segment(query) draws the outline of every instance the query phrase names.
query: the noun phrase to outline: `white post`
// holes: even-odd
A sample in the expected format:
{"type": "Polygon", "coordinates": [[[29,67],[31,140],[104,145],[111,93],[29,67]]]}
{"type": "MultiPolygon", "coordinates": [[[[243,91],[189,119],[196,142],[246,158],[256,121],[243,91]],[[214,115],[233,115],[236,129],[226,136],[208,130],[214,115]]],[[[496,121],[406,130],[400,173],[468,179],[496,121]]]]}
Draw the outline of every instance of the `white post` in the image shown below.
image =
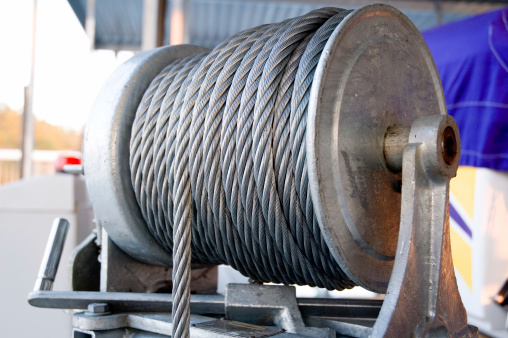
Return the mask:
{"type": "Polygon", "coordinates": [[[35,64],[36,35],[37,17],[37,0],[33,0],[33,12],[32,35],[31,62],[30,69],[30,82],[24,91],[24,104],[22,124],[22,142],[21,146],[22,154],[20,165],[20,178],[29,178],[32,174],[32,155],[34,147],[34,128],[33,105],[34,72],[35,64]]]}

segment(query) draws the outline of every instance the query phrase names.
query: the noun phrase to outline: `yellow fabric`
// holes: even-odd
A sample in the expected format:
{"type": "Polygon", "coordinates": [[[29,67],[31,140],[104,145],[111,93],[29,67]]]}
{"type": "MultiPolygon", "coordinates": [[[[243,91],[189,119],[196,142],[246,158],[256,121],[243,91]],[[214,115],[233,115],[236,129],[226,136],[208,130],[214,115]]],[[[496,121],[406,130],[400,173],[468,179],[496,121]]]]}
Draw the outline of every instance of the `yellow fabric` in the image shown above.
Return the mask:
{"type": "Polygon", "coordinates": [[[457,172],[457,176],[451,180],[450,186],[450,190],[453,195],[465,211],[472,221],[474,220],[474,198],[476,175],[476,168],[467,166],[460,166],[457,172]]]}
{"type": "Polygon", "coordinates": [[[452,256],[454,266],[457,271],[462,277],[472,292],[472,249],[470,245],[461,237],[453,227],[450,227],[450,233],[452,256]]]}

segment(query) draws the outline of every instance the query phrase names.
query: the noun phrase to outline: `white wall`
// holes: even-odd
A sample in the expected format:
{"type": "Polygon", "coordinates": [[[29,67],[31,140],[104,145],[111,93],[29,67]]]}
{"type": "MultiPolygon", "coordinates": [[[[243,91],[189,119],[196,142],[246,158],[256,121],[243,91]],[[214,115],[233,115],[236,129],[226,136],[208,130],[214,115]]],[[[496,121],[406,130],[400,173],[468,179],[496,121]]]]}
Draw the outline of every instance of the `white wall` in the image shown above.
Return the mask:
{"type": "Polygon", "coordinates": [[[49,176],[41,176],[8,184],[0,187],[0,269],[1,273],[0,284],[0,325],[2,329],[1,337],[31,337],[50,338],[71,337],[71,316],[62,310],[34,308],[27,303],[27,295],[33,288],[53,220],[58,217],[66,218],[70,223],[64,250],[54,286],[54,290],[70,290],[68,267],[69,256],[82,237],[91,231],[91,208],[86,196],[82,177],[65,174],[57,174],[49,176]]]}

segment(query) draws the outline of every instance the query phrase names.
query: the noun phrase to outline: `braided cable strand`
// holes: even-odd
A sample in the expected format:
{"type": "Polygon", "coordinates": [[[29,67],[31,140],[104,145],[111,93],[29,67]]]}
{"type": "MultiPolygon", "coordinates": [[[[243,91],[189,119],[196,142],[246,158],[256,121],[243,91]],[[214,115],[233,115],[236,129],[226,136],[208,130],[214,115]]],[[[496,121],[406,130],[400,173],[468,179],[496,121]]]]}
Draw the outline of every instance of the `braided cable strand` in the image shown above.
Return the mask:
{"type": "MultiPolygon", "coordinates": [[[[142,133],[145,118],[152,99],[161,81],[170,69],[172,65],[171,64],[162,70],[163,71],[157,75],[151,83],[148,89],[145,93],[137,110],[133,124],[130,145],[130,158],[131,178],[134,190],[138,203],[140,203],[141,187],[141,178],[142,172],[140,169],[140,165],[142,133]]],[[[155,235],[157,233],[153,223],[148,220],[147,210],[140,205],[140,208],[143,216],[148,226],[151,233],[155,235]]],[[[157,234],[156,239],[160,236],[164,236],[164,234],[157,234]]],[[[165,247],[165,243],[158,242],[165,247]]]]}
{"type": "MultiPolygon", "coordinates": [[[[154,202],[150,199],[153,195],[151,191],[156,189],[153,178],[153,167],[152,165],[154,157],[154,142],[156,126],[160,116],[161,106],[166,97],[167,89],[174,83],[175,77],[179,71],[179,65],[184,63],[187,59],[183,59],[174,63],[159,85],[152,99],[145,118],[144,126],[142,131],[140,163],[143,178],[141,186],[145,188],[141,190],[140,198],[141,204],[147,205],[148,217],[157,229],[157,233],[165,234],[165,238],[169,238],[167,231],[162,228],[157,219],[157,209],[150,207],[154,202]]],[[[172,243],[171,239],[166,239],[165,242],[170,251],[172,247],[172,243]]],[[[170,209],[172,204],[168,203],[170,209]]]]}
{"type": "Polygon", "coordinates": [[[223,208],[210,198],[208,191],[213,190],[213,185],[216,181],[219,185],[221,181],[214,179],[210,180],[209,170],[206,166],[205,152],[210,146],[204,137],[206,112],[208,108],[213,89],[228,58],[241,43],[252,34],[252,30],[248,30],[240,33],[231,38],[228,43],[222,50],[212,64],[202,85],[193,114],[191,137],[199,147],[195,147],[191,153],[191,158],[193,158],[195,163],[193,170],[196,174],[192,176],[199,178],[194,181],[199,195],[201,193],[202,209],[205,212],[203,218],[207,219],[207,224],[212,227],[217,239],[219,239],[223,246],[222,257],[226,261],[230,262],[233,267],[246,275],[251,275],[248,264],[245,257],[241,242],[238,238],[237,231],[232,228],[228,218],[223,216],[226,214],[223,208]]]}
{"type": "Polygon", "coordinates": [[[333,8],[324,8],[277,24],[265,25],[241,32],[224,41],[211,51],[199,53],[171,63],[156,76],[145,93],[136,113],[131,133],[130,158],[131,179],[136,198],[149,231],[166,250],[173,253],[173,337],[187,337],[189,333],[190,307],[190,260],[202,263],[230,265],[245,275],[262,282],[309,285],[340,290],[354,286],[332,257],[322,236],[314,214],[307,173],[305,141],[307,110],[314,73],[323,49],[331,34],[350,11],[333,8]]]}
{"type": "MultiPolygon", "coordinates": [[[[253,253],[256,262],[261,262],[265,269],[265,273],[271,277],[266,280],[271,280],[288,283],[287,273],[282,273],[279,262],[283,259],[277,250],[275,256],[273,253],[273,246],[265,245],[269,243],[262,238],[267,238],[265,234],[260,235],[251,230],[250,215],[244,205],[240,196],[241,190],[239,177],[236,168],[237,145],[235,140],[237,136],[237,122],[242,96],[250,71],[257,56],[265,44],[286,22],[270,26],[251,46],[244,56],[240,65],[236,71],[228,94],[222,122],[221,137],[221,150],[220,148],[222,176],[225,180],[223,183],[227,202],[236,227],[242,237],[245,244],[253,253]],[[270,264],[270,260],[275,258],[277,264],[270,264]]],[[[251,208],[251,203],[246,206],[251,208]]]]}
{"type": "MultiPolygon", "coordinates": [[[[219,225],[221,233],[231,234],[231,238],[226,238],[228,242],[234,241],[236,247],[240,247],[240,254],[244,253],[248,255],[254,254],[249,246],[245,245],[236,229],[231,229],[234,225],[231,214],[227,206],[225,194],[222,183],[221,174],[220,157],[216,155],[219,148],[222,117],[229,89],[234,75],[240,61],[250,45],[265,31],[268,26],[261,26],[254,30],[245,31],[245,35],[239,35],[239,39],[233,39],[220,58],[216,61],[217,67],[221,67],[223,63],[223,69],[216,80],[211,94],[205,119],[204,132],[204,149],[209,150],[204,153],[205,157],[204,169],[205,179],[208,183],[206,188],[209,200],[213,210],[217,210],[220,212],[214,214],[215,223],[219,225]]],[[[241,254],[242,264],[245,264],[248,270],[255,270],[255,274],[266,279],[268,278],[264,271],[263,267],[255,260],[248,259],[241,254]]]]}
{"type": "Polygon", "coordinates": [[[286,219],[282,213],[277,191],[275,187],[275,178],[272,145],[272,131],[273,115],[272,111],[275,102],[278,86],[284,69],[293,51],[301,40],[318,28],[340,10],[327,8],[322,10],[309,13],[293,23],[291,27],[280,37],[272,50],[263,70],[263,74],[260,80],[254,111],[253,154],[255,179],[258,187],[258,197],[262,203],[263,213],[269,224],[274,224],[279,238],[283,241],[284,251],[289,252],[295,263],[300,265],[306,280],[312,279],[315,285],[326,285],[327,289],[333,287],[321,276],[296,244],[293,236],[289,231],[286,219]]]}
{"type": "Polygon", "coordinates": [[[281,271],[286,280],[292,280],[299,284],[303,282],[301,271],[293,268],[293,257],[284,252],[280,238],[276,237],[274,226],[266,223],[260,208],[254,177],[253,168],[254,164],[251,152],[252,146],[252,130],[253,118],[252,113],[255,103],[256,95],[262,73],[266,62],[272,49],[281,35],[289,28],[295,20],[291,20],[280,26],[266,42],[254,61],[246,81],[245,87],[242,93],[241,102],[238,114],[237,125],[238,130],[236,138],[237,149],[241,150],[237,152],[236,165],[240,191],[240,197],[247,215],[247,220],[253,233],[258,234],[261,244],[266,247],[269,257],[275,258],[276,265],[281,271]]]}

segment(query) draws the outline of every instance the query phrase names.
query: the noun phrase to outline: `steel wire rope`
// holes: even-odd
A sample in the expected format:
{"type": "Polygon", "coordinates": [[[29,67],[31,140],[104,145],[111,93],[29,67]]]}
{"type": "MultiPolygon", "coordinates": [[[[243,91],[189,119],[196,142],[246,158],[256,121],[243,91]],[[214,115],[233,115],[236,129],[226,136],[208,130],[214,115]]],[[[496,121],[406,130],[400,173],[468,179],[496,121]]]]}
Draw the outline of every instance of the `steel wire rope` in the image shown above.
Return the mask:
{"type": "Polygon", "coordinates": [[[259,188],[257,192],[266,222],[270,226],[271,225],[282,242],[285,253],[294,258],[293,264],[299,264],[306,280],[312,280],[314,285],[324,286],[329,289],[334,288],[324,276],[318,272],[315,266],[309,262],[309,258],[303,254],[288,228],[288,223],[281,210],[280,202],[275,185],[272,145],[271,140],[273,115],[272,111],[278,91],[278,86],[284,70],[293,50],[297,47],[299,42],[306,37],[308,33],[312,33],[331,17],[342,10],[326,8],[319,11],[315,11],[301,17],[301,20],[295,21],[289,29],[283,33],[271,50],[270,55],[264,67],[257,93],[256,101],[253,112],[253,124],[254,130],[252,139],[253,145],[254,177],[259,188]]]}
{"type": "Polygon", "coordinates": [[[265,44],[287,21],[274,25],[270,25],[269,29],[257,40],[253,43],[248,51],[244,55],[241,63],[236,71],[226,98],[226,104],[222,121],[220,147],[220,159],[225,195],[227,203],[236,226],[239,232],[243,237],[244,242],[253,254],[256,261],[262,261],[267,273],[270,275],[270,280],[286,283],[291,283],[286,277],[287,273],[279,277],[281,272],[278,267],[282,258],[279,252],[273,253],[273,247],[269,245],[261,245],[267,242],[259,239],[267,237],[263,234],[259,236],[253,235],[246,209],[240,198],[240,189],[236,167],[236,155],[237,149],[235,140],[237,132],[237,124],[238,114],[241,103],[242,94],[250,71],[257,56],[265,44]],[[275,259],[278,264],[270,264],[270,259],[275,259]]]}
{"type": "Polygon", "coordinates": [[[202,52],[171,63],[156,76],[143,96],[133,123],[130,146],[130,165],[133,188],[148,229],[160,244],[173,255],[173,333],[175,337],[188,336],[190,315],[190,259],[202,263],[231,265],[245,275],[259,281],[292,284],[305,284],[339,290],[354,286],[332,257],[322,236],[314,214],[305,161],[305,139],[307,110],[314,72],[322,51],[332,32],[350,12],[333,8],[324,8],[277,24],[265,25],[241,32],[226,40],[209,52],[202,52]]]}

